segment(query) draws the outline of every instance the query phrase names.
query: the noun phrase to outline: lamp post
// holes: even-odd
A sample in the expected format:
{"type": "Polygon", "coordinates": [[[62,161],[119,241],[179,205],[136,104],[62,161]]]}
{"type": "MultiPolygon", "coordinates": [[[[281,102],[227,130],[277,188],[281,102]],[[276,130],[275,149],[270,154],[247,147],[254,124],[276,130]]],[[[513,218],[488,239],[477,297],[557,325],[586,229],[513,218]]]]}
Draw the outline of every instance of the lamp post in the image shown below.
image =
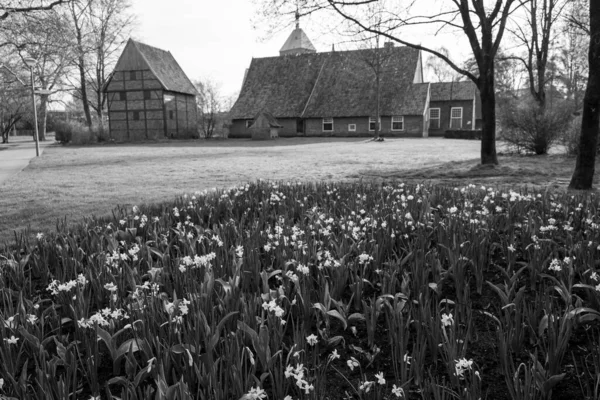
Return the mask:
{"type": "Polygon", "coordinates": [[[34,80],[33,69],[36,64],[36,60],[32,58],[24,58],[23,60],[27,67],[29,68],[30,72],[31,91],[33,111],[34,113],[34,125],[35,133],[34,137],[36,146],[36,157],[39,157],[39,144],[38,127],[37,112],[35,100],[35,95],[34,80]]]}

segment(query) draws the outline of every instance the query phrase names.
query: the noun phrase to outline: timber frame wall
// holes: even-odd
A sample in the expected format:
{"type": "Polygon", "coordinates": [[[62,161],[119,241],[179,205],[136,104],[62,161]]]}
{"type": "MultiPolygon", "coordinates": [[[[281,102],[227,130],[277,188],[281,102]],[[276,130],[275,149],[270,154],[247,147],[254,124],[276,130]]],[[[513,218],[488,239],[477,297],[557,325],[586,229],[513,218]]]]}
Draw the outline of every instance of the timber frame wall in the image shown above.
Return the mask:
{"type": "Polygon", "coordinates": [[[110,138],[119,141],[136,141],[149,139],[172,138],[186,138],[197,137],[197,110],[195,96],[179,93],[164,91],[161,83],[149,69],[141,70],[115,71],[107,89],[110,138]],[[172,99],[165,102],[165,95],[172,99]]]}

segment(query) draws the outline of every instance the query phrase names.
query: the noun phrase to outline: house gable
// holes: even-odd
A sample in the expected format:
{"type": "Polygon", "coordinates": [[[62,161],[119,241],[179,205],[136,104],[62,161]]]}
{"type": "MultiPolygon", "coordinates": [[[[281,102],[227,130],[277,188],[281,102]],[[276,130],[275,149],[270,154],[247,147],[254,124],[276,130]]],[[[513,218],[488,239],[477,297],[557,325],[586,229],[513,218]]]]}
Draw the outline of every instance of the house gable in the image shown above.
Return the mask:
{"type": "MultiPolygon", "coordinates": [[[[129,39],[122,54],[116,64],[113,74],[120,72],[139,71],[151,71],[154,78],[160,82],[162,89],[169,91],[196,96],[197,92],[193,84],[181,68],[170,52],[129,39]]],[[[104,89],[110,92],[111,88],[112,75],[104,89]]]]}

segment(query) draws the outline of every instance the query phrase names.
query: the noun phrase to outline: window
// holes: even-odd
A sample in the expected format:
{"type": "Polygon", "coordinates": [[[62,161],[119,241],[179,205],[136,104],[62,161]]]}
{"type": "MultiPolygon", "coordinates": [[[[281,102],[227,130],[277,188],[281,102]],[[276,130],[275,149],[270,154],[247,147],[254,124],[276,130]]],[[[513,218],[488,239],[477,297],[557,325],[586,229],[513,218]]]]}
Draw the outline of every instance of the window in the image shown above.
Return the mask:
{"type": "Polygon", "coordinates": [[[461,107],[452,107],[451,109],[451,113],[450,128],[453,129],[461,129],[462,127],[462,120],[463,108],[461,107]]]}
{"type": "Polygon", "coordinates": [[[404,129],[404,117],[402,116],[392,116],[392,121],[391,130],[394,131],[403,131],[404,129]]]}
{"type": "Polygon", "coordinates": [[[333,119],[334,118],[323,118],[322,129],[323,132],[332,132],[334,128],[333,119]]]}
{"type": "Polygon", "coordinates": [[[246,128],[250,128],[252,126],[253,122],[253,120],[246,120],[246,128]]]}
{"type": "Polygon", "coordinates": [[[355,132],[356,130],[356,124],[349,124],[348,127],[348,131],[351,132],[355,132]]]}
{"type": "MultiPolygon", "coordinates": [[[[376,119],[374,117],[370,117],[369,120],[369,131],[375,131],[375,124],[376,119]]],[[[381,131],[381,119],[379,119],[379,125],[381,131]]]]}
{"type": "Polygon", "coordinates": [[[137,76],[136,71],[130,71],[130,80],[134,81],[137,80],[137,76]]]}
{"type": "Polygon", "coordinates": [[[174,118],[174,112],[173,110],[169,110],[169,119],[173,120],[174,118]]]}
{"type": "Polygon", "coordinates": [[[144,100],[150,100],[151,98],[151,91],[149,90],[145,90],[144,93],[144,100]]]}
{"type": "Polygon", "coordinates": [[[134,111],[133,114],[133,120],[136,121],[140,120],[140,112],[138,111],[134,111]]]}
{"type": "Polygon", "coordinates": [[[126,92],[124,91],[120,91],[119,94],[119,100],[122,101],[126,101],[126,92]]]}
{"type": "Polygon", "coordinates": [[[430,108],[429,111],[430,125],[430,129],[440,129],[440,108],[430,108]]]}

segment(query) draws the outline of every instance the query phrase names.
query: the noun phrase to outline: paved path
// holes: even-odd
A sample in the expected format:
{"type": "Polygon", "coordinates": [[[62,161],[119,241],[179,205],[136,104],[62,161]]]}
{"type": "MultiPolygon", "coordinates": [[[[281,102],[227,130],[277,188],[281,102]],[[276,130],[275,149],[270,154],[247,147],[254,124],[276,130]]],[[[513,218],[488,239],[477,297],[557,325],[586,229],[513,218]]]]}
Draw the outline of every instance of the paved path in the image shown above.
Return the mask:
{"type": "MultiPolygon", "coordinates": [[[[17,174],[26,167],[28,166],[30,161],[36,156],[35,143],[31,137],[15,137],[11,136],[9,139],[9,144],[0,144],[0,187],[7,180],[17,174]]],[[[44,149],[55,142],[53,137],[47,137],[45,141],[40,141],[40,157],[42,154],[44,149]]]]}

